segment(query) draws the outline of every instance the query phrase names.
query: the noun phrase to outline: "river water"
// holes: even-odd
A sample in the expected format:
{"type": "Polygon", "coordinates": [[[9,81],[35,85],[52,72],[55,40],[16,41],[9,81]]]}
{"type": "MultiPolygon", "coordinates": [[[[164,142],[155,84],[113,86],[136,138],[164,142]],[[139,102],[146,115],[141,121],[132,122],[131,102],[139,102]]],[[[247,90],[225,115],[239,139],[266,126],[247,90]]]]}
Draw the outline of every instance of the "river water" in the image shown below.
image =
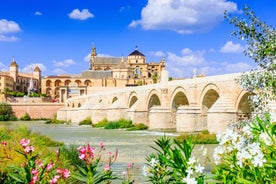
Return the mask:
{"type": "MultiPolygon", "coordinates": [[[[121,173],[122,171],[126,169],[129,163],[134,163],[135,168],[141,168],[134,171],[136,183],[146,183],[145,178],[142,173],[142,168],[146,163],[145,157],[155,151],[150,147],[155,145],[154,141],[161,137],[165,135],[170,137],[174,137],[180,135],[174,132],[154,131],[147,130],[139,131],[127,131],[118,129],[112,130],[108,130],[101,128],[93,128],[87,125],[81,126],[77,126],[61,124],[46,124],[42,121],[15,121],[13,122],[0,122],[0,127],[14,128],[21,125],[25,125],[34,132],[39,132],[43,135],[46,135],[54,140],[63,142],[67,145],[85,145],[88,143],[93,146],[98,146],[100,142],[104,142],[107,151],[115,152],[118,148],[118,157],[116,161],[113,166],[114,166],[117,174],[121,173]]],[[[207,145],[209,154],[211,154],[215,146],[216,145],[207,145]]],[[[197,146],[195,150],[195,154],[199,153],[199,146],[197,146]]]]}

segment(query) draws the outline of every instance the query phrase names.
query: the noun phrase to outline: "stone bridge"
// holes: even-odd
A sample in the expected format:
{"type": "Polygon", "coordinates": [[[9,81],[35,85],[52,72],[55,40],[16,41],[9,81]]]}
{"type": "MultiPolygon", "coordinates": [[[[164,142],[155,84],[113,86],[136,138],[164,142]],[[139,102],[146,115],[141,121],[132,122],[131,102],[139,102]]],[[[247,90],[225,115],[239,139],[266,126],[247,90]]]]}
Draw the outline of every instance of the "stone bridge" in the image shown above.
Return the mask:
{"type": "Polygon", "coordinates": [[[226,126],[231,123],[248,117],[250,110],[248,96],[250,94],[243,90],[236,80],[241,74],[239,73],[189,79],[181,80],[167,81],[168,75],[167,71],[162,71],[161,83],[137,87],[114,88],[111,90],[93,94],[85,95],[69,99],[65,103],[65,107],[59,110],[56,115],[58,119],[70,121],[74,124],[78,124],[82,120],[91,117],[94,124],[105,118],[109,120],[117,120],[121,118],[131,119],[134,124],[143,123],[149,126],[150,129],[174,129],[178,132],[192,132],[206,130],[213,133],[217,133],[225,130],[226,126]]]}

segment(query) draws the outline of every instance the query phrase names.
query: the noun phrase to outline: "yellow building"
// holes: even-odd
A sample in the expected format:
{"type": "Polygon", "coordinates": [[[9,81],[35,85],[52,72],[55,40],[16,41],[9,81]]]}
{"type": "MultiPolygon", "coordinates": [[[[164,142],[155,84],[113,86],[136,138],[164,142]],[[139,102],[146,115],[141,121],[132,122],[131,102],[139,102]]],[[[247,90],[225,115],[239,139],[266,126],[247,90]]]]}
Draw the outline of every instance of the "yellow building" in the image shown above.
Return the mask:
{"type": "Polygon", "coordinates": [[[97,57],[96,49],[93,45],[91,52],[90,57],[89,69],[77,75],[73,75],[47,76],[42,79],[42,92],[49,96],[53,98],[58,99],[62,102],[68,98],[81,95],[89,93],[89,87],[120,87],[131,86],[144,85],[151,84],[157,82],[161,75],[161,71],[165,68],[165,61],[163,60],[157,63],[154,62],[146,63],[146,57],[136,48],[133,52],[129,54],[127,58],[111,57],[97,57]]]}
{"type": "Polygon", "coordinates": [[[20,73],[18,70],[18,65],[14,59],[14,57],[10,65],[9,71],[5,72],[0,72],[0,93],[3,93],[4,89],[8,88],[13,91],[18,92],[23,92],[28,93],[30,90],[35,91],[39,93],[41,92],[41,72],[38,66],[36,66],[31,74],[24,73],[20,73]]]}

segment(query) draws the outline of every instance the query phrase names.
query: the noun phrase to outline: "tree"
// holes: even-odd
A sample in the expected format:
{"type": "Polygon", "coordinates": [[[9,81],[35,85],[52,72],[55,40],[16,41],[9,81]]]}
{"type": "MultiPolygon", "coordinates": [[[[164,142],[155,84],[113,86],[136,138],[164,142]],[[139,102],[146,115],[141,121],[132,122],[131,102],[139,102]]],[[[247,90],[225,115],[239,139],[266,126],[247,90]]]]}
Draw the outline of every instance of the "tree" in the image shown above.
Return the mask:
{"type": "Polygon", "coordinates": [[[271,111],[270,110],[267,105],[271,101],[276,101],[276,33],[275,29],[259,19],[255,14],[248,6],[244,6],[244,14],[235,17],[229,13],[225,12],[225,16],[227,20],[237,28],[232,34],[242,40],[246,40],[247,47],[244,51],[246,55],[254,60],[258,66],[257,68],[245,73],[243,73],[239,80],[239,82],[245,90],[255,94],[252,98],[253,105],[255,114],[258,114],[271,111]]]}

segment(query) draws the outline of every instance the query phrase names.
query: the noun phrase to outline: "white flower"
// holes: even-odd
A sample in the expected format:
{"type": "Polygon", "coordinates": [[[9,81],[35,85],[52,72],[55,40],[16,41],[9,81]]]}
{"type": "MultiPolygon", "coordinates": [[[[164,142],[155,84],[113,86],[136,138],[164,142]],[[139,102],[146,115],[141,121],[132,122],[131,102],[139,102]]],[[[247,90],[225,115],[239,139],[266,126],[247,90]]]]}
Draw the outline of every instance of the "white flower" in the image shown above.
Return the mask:
{"type": "Polygon", "coordinates": [[[149,170],[144,164],[143,169],[143,174],[146,178],[147,174],[148,176],[149,170]]]}
{"type": "Polygon", "coordinates": [[[266,162],[266,159],[265,159],[263,154],[258,154],[258,155],[254,157],[252,162],[254,166],[255,167],[259,167],[257,166],[261,167],[264,165],[262,164],[266,162]]]}
{"type": "Polygon", "coordinates": [[[192,164],[196,163],[196,161],[195,157],[190,157],[188,163],[188,165],[194,165],[192,164]]]}
{"type": "Polygon", "coordinates": [[[183,178],[183,182],[186,182],[188,184],[197,184],[197,182],[195,178],[191,178],[188,176],[185,178],[183,178]]]}
{"type": "Polygon", "coordinates": [[[263,132],[259,135],[260,140],[264,142],[266,145],[270,146],[272,143],[271,139],[267,133],[263,132]]]}
{"type": "Polygon", "coordinates": [[[252,156],[247,150],[243,149],[239,151],[238,150],[237,157],[240,159],[251,159],[252,157],[252,156]]]}
{"type": "Polygon", "coordinates": [[[207,154],[207,148],[206,148],[202,145],[200,149],[202,152],[202,156],[206,156],[207,154]]]}
{"type": "Polygon", "coordinates": [[[156,158],[152,158],[150,162],[148,163],[153,167],[155,167],[159,162],[156,158]]]}
{"type": "Polygon", "coordinates": [[[188,167],[187,171],[186,169],[187,176],[191,176],[193,174],[193,170],[191,166],[189,167],[188,167]]]}
{"type": "Polygon", "coordinates": [[[195,172],[199,173],[203,173],[204,167],[199,164],[195,166],[195,172]]]}

